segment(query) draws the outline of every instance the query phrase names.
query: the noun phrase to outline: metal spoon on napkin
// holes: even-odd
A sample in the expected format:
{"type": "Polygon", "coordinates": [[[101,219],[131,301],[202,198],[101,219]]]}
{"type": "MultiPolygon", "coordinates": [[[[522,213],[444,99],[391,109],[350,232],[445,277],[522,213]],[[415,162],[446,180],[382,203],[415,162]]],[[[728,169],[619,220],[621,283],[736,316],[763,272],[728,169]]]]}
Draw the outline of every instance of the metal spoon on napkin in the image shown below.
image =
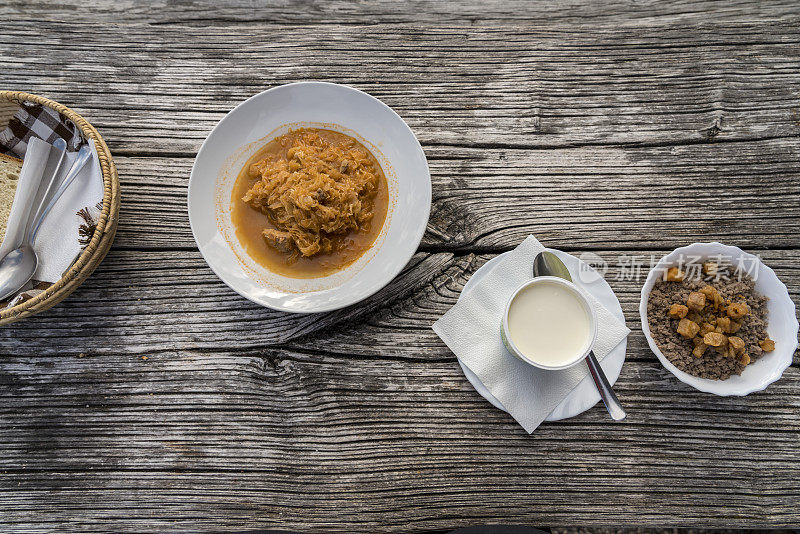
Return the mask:
{"type": "Polygon", "coordinates": [[[55,183],[64,160],[66,144],[61,138],[54,142],[53,146],[63,152],[50,179],[50,183],[37,208],[31,211],[29,215],[24,236],[18,248],[8,253],[0,262],[0,299],[4,299],[15,293],[27,283],[33,276],[38,266],[39,258],[33,246],[42,222],[64,192],[81,170],[91,156],[91,149],[86,145],[81,147],[70,169],[58,188],[49,200],[50,193],[55,183]]]}
{"type": "MultiPolygon", "coordinates": [[[[591,350],[585,360],[601,398],[613,420],[618,421],[625,419],[626,414],[614,392],[598,361],[591,350]]],[[[538,253],[534,260],[533,269],[534,277],[543,276],[555,276],[572,281],[569,271],[563,262],[554,254],[547,251],[538,253]]]]}

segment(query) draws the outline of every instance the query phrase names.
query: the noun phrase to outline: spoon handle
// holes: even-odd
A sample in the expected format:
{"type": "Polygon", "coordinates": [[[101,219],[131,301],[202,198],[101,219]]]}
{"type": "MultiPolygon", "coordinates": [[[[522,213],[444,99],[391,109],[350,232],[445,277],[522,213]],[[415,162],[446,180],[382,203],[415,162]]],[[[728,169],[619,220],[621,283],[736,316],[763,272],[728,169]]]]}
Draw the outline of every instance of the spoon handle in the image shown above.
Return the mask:
{"type": "Polygon", "coordinates": [[[59,158],[55,168],[49,180],[48,186],[37,207],[30,212],[27,220],[23,237],[23,243],[30,243],[29,237],[42,211],[45,207],[51,192],[55,186],[66,156],[66,143],[63,139],[59,138],[53,143],[53,147],[60,151],[59,158]]]}
{"type": "Polygon", "coordinates": [[[83,145],[79,151],[70,169],[59,187],[53,195],[44,209],[40,212],[30,231],[30,235],[27,242],[33,244],[41,224],[49,212],[57,202],[67,188],[75,178],[91,156],[91,150],[87,145],[83,145]]]}
{"type": "Polygon", "coordinates": [[[585,360],[600,396],[613,420],[618,421],[625,419],[626,414],[614,392],[607,378],[594,354],[590,351],[585,360]]]}

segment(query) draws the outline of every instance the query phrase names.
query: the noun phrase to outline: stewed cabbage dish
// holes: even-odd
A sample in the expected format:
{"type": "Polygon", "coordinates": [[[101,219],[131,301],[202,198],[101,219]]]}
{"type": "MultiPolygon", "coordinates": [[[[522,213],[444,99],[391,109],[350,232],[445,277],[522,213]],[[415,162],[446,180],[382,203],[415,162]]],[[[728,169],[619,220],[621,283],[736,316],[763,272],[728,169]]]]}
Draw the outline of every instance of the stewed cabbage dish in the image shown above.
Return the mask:
{"type": "Polygon", "coordinates": [[[389,198],[386,178],[377,159],[357,140],[342,133],[324,129],[303,128],[291,131],[270,141],[249,160],[239,174],[233,189],[231,212],[237,237],[249,255],[264,266],[281,275],[298,278],[308,278],[324,276],[347,266],[364,254],[371,246],[380,232],[386,217],[389,198]]]}

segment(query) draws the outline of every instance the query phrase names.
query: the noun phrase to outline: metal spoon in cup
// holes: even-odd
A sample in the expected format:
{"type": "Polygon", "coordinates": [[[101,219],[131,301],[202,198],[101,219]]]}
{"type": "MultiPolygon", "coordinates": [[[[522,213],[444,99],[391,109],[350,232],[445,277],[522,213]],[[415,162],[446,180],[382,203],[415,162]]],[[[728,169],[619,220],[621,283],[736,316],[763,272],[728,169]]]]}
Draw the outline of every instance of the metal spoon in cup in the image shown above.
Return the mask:
{"type": "MultiPolygon", "coordinates": [[[[591,350],[585,359],[600,396],[613,420],[618,421],[625,419],[626,413],[622,407],[600,365],[594,354],[591,350]]],[[[572,281],[569,271],[562,261],[554,253],[543,251],[534,258],[533,271],[534,277],[543,276],[555,276],[572,281]]]]}
{"type": "Polygon", "coordinates": [[[57,139],[52,146],[62,151],[62,153],[47,189],[41,200],[37,209],[30,212],[22,241],[18,247],[7,254],[0,262],[0,299],[5,299],[19,290],[32,278],[38,266],[39,258],[33,246],[42,222],[67,188],[75,178],[91,156],[91,150],[86,144],[80,149],[70,169],[58,188],[48,201],[49,196],[64,161],[66,145],[63,139],[57,139]]]}

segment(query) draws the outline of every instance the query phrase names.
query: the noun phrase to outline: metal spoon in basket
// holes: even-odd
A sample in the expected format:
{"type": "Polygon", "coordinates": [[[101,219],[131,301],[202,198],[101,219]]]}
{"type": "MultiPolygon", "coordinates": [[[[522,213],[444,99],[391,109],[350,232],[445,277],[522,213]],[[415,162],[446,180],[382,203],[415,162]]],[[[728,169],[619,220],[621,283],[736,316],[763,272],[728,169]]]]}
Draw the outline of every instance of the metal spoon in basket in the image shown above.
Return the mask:
{"type": "Polygon", "coordinates": [[[48,201],[48,198],[64,161],[66,145],[64,139],[57,139],[52,145],[63,152],[51,178],[50,183],[37,208],[29,213],[24,235],[20,245],[0,260],[0,299],[4,299],[14,294],[32,278],[38,266],[39,258],[33,246],[42,222],[67,188],[75,178],[91,156],[91,151],[87,144],[81,147],[70,169],[58,188],[48,201]]]}
{"type": "MultiPolygon", "coordinates": [[[[625,419],[626,414],[615,394],[606,376],[594,354],[590,351],[585,360],[601,398],[613,420],[618,421],[625,419]]],[[[543,276],[555,276],[572,281],[569,271],[562,261],[554,254],[544,250],[535,257],[533,268],[534,277],[543,276]]]]}

